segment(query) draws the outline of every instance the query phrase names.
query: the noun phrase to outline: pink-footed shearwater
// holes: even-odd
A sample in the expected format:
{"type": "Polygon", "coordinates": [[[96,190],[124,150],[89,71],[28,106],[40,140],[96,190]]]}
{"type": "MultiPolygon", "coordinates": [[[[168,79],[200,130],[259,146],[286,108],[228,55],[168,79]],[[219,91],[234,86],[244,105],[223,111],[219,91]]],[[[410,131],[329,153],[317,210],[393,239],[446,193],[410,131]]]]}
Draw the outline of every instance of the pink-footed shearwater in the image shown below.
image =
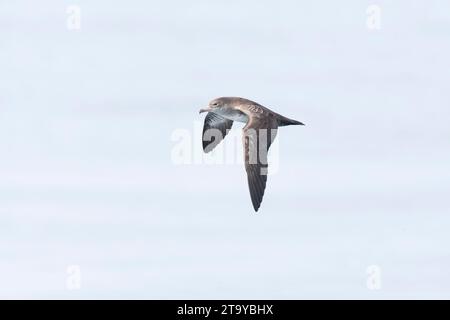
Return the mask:
{"type": "Polygon", "coordinates": [[[266,185],[268,169],[267,154],[271,144],[275,138],[279,126],[298,125],[304,125],[301,122],[287,118],[270,110],[262,105],[247,99],[236,97],[223,97],[212,100],[206,109],[200,109],[200,113],[204,112],[208,112],[204,122],[203,133],[203,150],[207,153],[214,149],[225,137],[231,128],[234,121],[247,123],[243,129],[243,137],[245,168],[247,173],[249,189],[252,202],[255,211],[257,212],[262,201],[266,185]]]}

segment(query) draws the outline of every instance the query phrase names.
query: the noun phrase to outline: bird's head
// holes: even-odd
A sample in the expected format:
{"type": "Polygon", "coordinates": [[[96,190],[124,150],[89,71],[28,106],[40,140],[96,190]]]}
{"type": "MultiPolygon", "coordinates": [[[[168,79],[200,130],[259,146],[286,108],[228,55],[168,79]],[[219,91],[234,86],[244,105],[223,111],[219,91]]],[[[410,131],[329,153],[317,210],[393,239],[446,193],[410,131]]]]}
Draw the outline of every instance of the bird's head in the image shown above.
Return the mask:
{"type": "Polygon", "coordinates": [[[208,106],[206,108],[200,109],[199,113],[208,112],[214,112],[219,110],[227,106],[227,99],[225,98],[218,98],[209,102],[208,106]]]}

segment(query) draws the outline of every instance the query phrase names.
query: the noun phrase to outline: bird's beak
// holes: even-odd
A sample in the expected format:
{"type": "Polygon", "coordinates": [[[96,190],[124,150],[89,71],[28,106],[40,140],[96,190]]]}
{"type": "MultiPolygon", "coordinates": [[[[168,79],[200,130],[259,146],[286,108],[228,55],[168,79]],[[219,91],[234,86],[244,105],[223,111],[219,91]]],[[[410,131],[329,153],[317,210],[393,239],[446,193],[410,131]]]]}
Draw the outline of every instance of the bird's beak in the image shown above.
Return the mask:
{"type": "Polygon", "coordinates": [[[200,114],[204,112],[208,112],[212,110],[209,108],[202,108],[204,109],[200,109],[199,114],[200,114]]]}

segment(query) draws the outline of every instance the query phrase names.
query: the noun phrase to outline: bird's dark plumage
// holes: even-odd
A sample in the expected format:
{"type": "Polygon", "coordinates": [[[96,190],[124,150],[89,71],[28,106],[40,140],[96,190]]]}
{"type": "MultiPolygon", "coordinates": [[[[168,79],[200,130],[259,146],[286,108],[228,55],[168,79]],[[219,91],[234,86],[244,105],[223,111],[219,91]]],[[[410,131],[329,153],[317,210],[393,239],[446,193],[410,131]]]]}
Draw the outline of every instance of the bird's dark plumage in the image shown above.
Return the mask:
{"type": "Polygon", "coordinates": [[[267,157],[269,148],[276,136],[278,124],[276,120],[272,118],[262,118],[252,117],[243,130],[243,137],[244,153],[245,167],[247,174],[250,193],[253,206],[255,211],[258,211],[263,198],[266,185],[268,170],[268,161],[267,157]]]}
{"type": "Polygon", "coordinates": [[[258,211],[263,198],[266,186],[268,170],[267,156],[270,147],[276,136],[277,132],[279,126],[296,125],[304,125],[301,122],[284,117],[255,102],[247,99],[234,97],[223,97],[211,101],[206,109],[201,109],[200,112],[208,112],[205,121],[203,129],[203,148],[205,152],[209,152],[215,148],[225,137],[228,132],[231,128],[234,121],[244,122],[246,124],[243,130],[243,142],[245,166],[250,194],[254,210],[258,211]]]}
{"type": "Polygon", "coordinates": [[[225,118],[210,111],[205,118],[203,130],[203,150],[207,153],[211,151],[224,139],[228,132],[232,128],[233,121],[225,118]]]}

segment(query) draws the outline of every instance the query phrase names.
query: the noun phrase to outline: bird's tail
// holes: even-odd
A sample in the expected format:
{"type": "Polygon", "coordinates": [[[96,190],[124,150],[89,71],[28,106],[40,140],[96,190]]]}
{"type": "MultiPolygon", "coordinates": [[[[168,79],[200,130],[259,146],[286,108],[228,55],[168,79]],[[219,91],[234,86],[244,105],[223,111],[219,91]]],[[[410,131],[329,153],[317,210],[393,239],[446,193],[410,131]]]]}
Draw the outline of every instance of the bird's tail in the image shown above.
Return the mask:
{"type": "Polygon", "coordinates": [[[278,119],[278,126],[282,126],[297,125],[304,125],[303,123],[296,120],[291,119],[281,116],[278,119]]]}

